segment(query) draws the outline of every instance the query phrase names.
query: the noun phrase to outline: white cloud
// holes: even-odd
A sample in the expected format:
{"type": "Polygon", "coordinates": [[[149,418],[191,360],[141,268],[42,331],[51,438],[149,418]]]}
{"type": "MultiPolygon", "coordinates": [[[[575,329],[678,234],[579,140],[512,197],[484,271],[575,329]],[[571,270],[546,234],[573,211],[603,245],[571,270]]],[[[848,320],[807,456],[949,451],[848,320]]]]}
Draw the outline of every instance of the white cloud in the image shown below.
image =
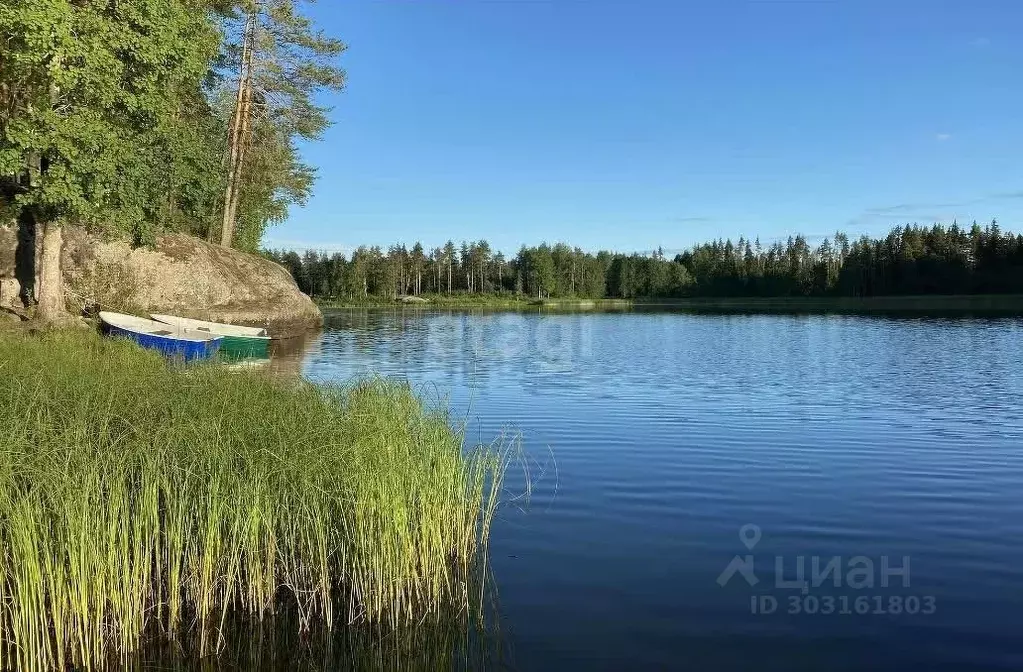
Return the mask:
{"type": "Polygon", "coordinates": [[[948,140],[953,136],[948,133],[938,133],[935,135],[935,139],[940,142],[943,142],[948,140]]]}
{"type": "Polygon", "coordinates": [[[989,46],[991,43],[990,39],[986,37],[979,37],[971,40],[970,44],[975,47],[981,48],[989,46]]]}

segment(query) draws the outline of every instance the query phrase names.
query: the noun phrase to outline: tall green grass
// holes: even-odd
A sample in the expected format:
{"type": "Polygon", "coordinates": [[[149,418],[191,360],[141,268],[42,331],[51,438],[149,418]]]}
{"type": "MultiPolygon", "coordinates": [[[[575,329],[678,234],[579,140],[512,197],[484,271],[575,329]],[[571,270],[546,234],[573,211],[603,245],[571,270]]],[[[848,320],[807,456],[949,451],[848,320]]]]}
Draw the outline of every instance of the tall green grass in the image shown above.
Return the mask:
{"type": "Polygon", "coordinates": [[[189,642],[204,656],[217,651],[228,619],[265,622],[283,609],[294,615],[299,631],[361,622],[395,627],[477,600],[471,577],[481,570],[504,467],[501,452],[484,446],[467,452],[443,413],[427,410],[407,386],[377,380],[345,388],[286,386],[260,374],[228,373],[209,366],[176,370],[154,354],[91,334],[57,332],[38,337],[9,333],[0,338],[0,668],[30,669],[127,667],[130,655],[152,637],[189,642]]]}

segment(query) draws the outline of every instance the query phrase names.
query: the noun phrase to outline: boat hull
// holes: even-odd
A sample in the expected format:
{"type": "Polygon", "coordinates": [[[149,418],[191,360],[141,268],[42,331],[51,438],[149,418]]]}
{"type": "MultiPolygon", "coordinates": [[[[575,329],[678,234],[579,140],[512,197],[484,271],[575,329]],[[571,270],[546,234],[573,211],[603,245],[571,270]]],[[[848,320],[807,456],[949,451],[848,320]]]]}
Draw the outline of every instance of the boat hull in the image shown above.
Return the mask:
{"type": "Polygon", "coordinates": [[[210,335],[223,339],[218,358],[231,362],[249,359],[261,360],[269,358],[270,350],[270,339],[265,329],[198,320],[171,315],[151,314],[152,319],[169,325],[187,334],[199,334],[210,335]]]}
{"type": "Polygon", "coordinates": [[[109,336],[126,338],[132,340],[142,347],[155,350],[170,358],[179,358],[188,361],[206,360],[216,355],[221,346],[221,339],[205,341],[193,341],[135,331],[128,329],[104,323],[104,332],[109,336]]]}
{"type": "Polygon", "coordinates": [[[234,336],[223,336],[219,352],[220,358],[232,361],[247,359],[265,359],[269,357],[269,340],[262,338],[253,338],[234,336]]]}

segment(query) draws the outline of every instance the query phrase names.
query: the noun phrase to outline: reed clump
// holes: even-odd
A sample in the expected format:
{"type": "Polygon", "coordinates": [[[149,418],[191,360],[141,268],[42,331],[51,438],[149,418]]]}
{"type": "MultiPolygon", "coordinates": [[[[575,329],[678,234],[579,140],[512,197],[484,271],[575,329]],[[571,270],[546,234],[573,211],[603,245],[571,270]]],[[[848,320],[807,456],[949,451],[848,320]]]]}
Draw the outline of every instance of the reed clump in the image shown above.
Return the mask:
{"type": "Polygon", "coordinates": [[[398,626],[474,600],[470,577],[481,568],[504,468],[501,450],[490,446],[467,450],[443,412],[428,410],[406,385],[376,380],[345,387],[285,386],[261,374],[228,373],[209,366],[178,371],[153,353],[86,333],[57,332],[42,336],[9,334],[0,339],[0,669],[117,668],[150,637],[188,642],[204,655],[216,653],[225,620],[243,618],[259,623],[287,609],[300,629],[341,627],[356,622],[398,626]]]}

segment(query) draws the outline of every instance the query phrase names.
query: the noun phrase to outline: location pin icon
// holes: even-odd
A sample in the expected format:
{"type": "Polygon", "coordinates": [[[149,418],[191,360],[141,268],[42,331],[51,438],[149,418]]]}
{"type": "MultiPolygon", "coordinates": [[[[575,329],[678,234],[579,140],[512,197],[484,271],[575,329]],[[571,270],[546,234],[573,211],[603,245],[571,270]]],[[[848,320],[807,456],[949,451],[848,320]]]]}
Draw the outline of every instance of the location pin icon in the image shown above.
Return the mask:
{"type": "Polygon", "coordinates": [[[760,527],[754,524],[744,524],[739,531],[739,538],[749,551],[760,541],[762,535],[760,527]]]}

